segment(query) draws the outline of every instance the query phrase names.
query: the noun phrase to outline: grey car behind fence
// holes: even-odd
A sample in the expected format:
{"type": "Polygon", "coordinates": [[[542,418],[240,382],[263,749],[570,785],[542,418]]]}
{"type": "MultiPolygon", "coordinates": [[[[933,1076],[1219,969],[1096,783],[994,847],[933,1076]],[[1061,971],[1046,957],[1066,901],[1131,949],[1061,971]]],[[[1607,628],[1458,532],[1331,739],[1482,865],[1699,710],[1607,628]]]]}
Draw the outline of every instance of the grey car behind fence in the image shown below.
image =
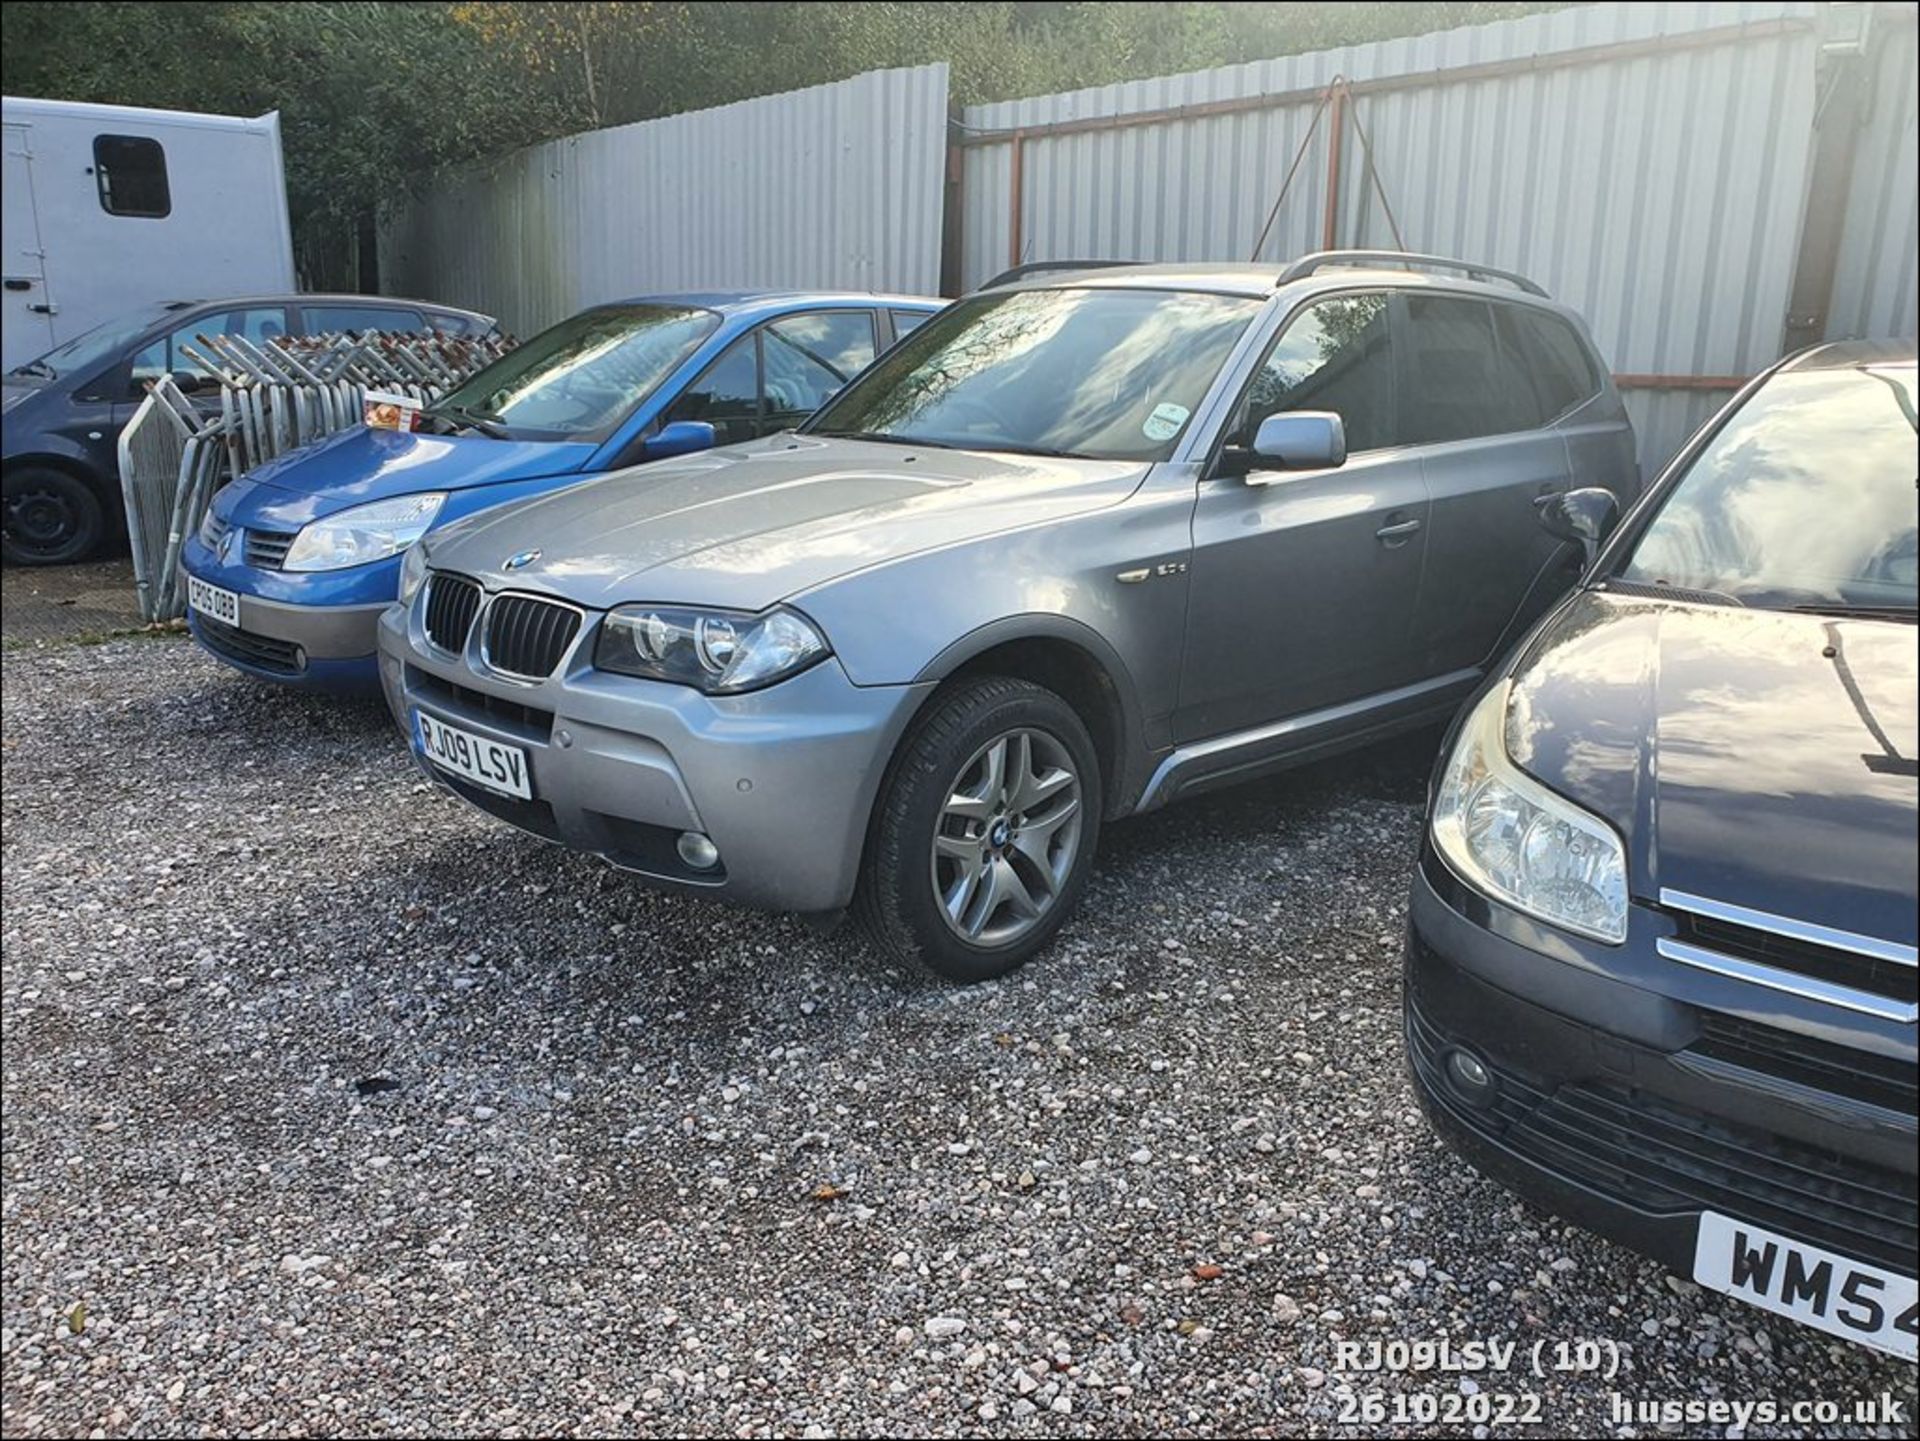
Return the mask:
{"type": "Polygon", "coordinates": [[[218,409],[198,391],[193,399],[168,375],[147,383],[147,394],[118,439],[118,462],[141,618],[148,623],[179,617],[185,609],[180,554],[219,485],[285,453],[360,422],[369,392],[406,397],[424,407],[512,348],[514,340],[497,334],[479,338],[369,331],[276,339],[263,347],[238,334],[203,335],[181,351],[218,383],[218,409]]]}

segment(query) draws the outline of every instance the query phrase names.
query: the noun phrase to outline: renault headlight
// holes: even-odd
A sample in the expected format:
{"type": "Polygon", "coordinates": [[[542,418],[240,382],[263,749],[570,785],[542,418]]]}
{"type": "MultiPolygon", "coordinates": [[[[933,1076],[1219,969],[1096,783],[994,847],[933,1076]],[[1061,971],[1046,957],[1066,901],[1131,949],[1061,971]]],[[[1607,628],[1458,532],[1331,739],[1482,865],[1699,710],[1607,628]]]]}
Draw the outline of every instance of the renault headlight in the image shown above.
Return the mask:
{"type": "Polygon", "coordinates": [[[416,544],[409,547],[404,553],[399,583],[398,600],[402,606],[409,604],[424,582],[428,568],[425,546],[416,544]]]}
{"type": "Polygon", "coordinates": [[[710,694],[730,694],[760,688],[801,671],[831,653],[826,640],[808,620],[792,611],[778,607],[758,615],[649,605],[627,605],[607,613],[596,644],[594,664],[601,670],[692,686],[710,694]]]}
{"type": "Polygon", "coordinates": [[[283,570],[301,572],[336,570],[384,559],[408,549],[426,532],[446,499],[446,493],[435,492],[404,496],[353,507],[307,524],[298,534],[282,562],[283,570]]]}
{"type": "Polygon", "coordinates": [[[1432,837],[1438,851],[1462,879],[1490,896],[1546,922],[1614,945],[1625,940],[1628,906],[1624,844],[1609,825],[1551,791],[1515,766],[1505,743],[1510,685],[1504,682],[1490,691],[1466,718],[1439,785],[1432,820],[1432,837]]]}

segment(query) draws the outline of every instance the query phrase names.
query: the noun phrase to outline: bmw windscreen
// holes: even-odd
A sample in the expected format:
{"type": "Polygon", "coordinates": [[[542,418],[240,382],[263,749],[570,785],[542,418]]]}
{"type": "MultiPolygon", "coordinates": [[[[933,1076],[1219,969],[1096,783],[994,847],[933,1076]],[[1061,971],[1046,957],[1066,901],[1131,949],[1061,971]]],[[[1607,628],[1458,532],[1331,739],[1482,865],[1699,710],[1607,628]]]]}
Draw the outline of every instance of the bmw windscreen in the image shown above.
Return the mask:
{"type": "Polygon", "coordinates": [[[1108,460],[1151,461],[1167,459],[1235,343],[1262,306],[1253,298],[1132,288],[1060,288],[985,295],[957,303],[913,332],[802,428],[809,433],[925,446],[1108,460]]]}

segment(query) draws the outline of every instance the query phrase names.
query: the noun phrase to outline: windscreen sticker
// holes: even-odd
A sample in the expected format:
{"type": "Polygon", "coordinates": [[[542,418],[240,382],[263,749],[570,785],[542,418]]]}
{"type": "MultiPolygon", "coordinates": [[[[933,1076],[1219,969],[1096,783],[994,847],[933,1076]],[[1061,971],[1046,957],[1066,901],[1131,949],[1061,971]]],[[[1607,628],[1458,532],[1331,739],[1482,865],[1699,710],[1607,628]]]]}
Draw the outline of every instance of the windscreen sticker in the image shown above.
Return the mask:
{"type": "Polygon", "coordinates": [[[1163,441],[1177,434],[1190,415],[1189,408],[1173,403],[1162,403],[1155,408],[1143,424],[1143,431],[1147,438],[1156,441],[1163,441]]]}

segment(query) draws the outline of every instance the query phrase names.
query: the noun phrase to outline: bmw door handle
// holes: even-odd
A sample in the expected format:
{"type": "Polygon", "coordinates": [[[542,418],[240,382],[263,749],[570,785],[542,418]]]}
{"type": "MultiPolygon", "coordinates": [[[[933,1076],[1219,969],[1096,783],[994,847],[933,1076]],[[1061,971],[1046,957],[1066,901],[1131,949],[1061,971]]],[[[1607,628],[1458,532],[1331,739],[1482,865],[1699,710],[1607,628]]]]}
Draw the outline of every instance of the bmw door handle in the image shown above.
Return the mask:
{"type": "Polygon", "coordinates": [[[1422,521],[1417,518],[1410,518],[1389,523],[1376,531],[1376,536],[1382,544],[1390,548],[1396,548],[1404,543],[1422,527],[1422,521]]]}

